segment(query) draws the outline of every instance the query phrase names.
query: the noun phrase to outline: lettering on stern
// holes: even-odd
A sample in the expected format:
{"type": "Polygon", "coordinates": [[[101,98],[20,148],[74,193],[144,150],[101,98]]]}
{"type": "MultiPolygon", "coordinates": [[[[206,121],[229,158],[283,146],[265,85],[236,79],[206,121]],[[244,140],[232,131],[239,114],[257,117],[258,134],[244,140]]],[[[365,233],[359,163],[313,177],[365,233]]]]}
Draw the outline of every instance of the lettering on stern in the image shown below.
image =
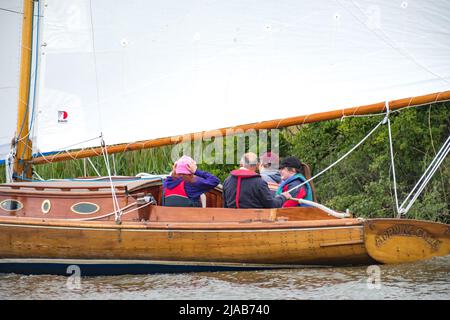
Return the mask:
{"type": "Polygon", "coordinates": [[[385,244],[385,242],[395,236],[399,236],[416,237],[420,238],[423,240],[431,247],[432,251],[438,251],[441,244],[440,240],[436,239],[428,232],[424,229],[413,225],[405,224],[398,224],[384,230],[381,234],[377,235],[375,239],[376,247],[380,247],[385,244]]]}

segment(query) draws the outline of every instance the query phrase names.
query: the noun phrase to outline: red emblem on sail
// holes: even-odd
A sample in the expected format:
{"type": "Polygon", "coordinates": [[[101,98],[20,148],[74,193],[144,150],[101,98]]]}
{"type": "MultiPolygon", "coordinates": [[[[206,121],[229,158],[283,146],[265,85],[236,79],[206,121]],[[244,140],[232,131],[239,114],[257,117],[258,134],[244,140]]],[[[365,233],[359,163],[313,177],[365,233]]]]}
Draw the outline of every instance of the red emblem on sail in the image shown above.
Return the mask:
{"type": "Polygon", "coordinates": [[[58,111],[58,122],[61,123],[65,123],[67,122],[68,114],[66,111],[58,111]]]}

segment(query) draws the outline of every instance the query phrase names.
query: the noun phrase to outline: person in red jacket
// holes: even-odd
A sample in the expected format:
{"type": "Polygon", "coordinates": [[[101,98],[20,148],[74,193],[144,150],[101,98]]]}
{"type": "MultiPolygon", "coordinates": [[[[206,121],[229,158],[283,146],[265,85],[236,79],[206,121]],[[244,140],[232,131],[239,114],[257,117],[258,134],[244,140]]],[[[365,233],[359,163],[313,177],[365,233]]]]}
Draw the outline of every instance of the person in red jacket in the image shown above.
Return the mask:
{"type": "Polygon", "coordinates": [[[280,208],[286,200],[290,198],[289,194],[285,193],[275,196],[271,193],[267,184],[256,171],[259,163],[256,154],[252,153],[245,153],[241,159],[240,164],[241,165],[240,169],[232,171],[225,181],[223,187],[223,206],[226,208],[280,208]]]}

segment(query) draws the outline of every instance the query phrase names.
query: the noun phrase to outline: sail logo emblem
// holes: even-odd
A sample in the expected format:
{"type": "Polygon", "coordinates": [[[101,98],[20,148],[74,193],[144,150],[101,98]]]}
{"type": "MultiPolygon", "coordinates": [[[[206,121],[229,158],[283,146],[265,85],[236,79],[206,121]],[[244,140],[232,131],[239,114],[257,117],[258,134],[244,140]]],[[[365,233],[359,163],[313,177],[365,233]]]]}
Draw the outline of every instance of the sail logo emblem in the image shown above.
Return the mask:
{"type": "Polygon", "coordinates": [[[58,111],[58,123],[67,123],[68,113],[65,111],[58,111]]]}

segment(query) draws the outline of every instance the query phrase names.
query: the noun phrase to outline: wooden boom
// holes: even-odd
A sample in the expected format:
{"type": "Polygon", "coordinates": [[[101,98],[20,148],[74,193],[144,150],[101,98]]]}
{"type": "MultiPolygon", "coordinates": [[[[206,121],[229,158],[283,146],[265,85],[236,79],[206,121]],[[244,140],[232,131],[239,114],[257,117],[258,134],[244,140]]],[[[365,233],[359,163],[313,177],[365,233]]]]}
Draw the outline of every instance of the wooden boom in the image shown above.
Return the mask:
{"type": "MultiPolygon", "coordinates": [[[[273,120],[241,125],[238,126],[176,136],[147,140],[132,143],[107,146],[107,150],[108,154],[118,153],[176,144],[185,141],[192,141],[204,138],[210,138],[219,134],[224,136],[237,130],[244,130],[253,129],[257,130],[268,129],[276,129],[296,125],[336,119],[346,116],[362,115],[386,111],[385,102],[378,103],[339,110],[273,120]]],[[[425,104],[450,100],[450,91],[440,92],[419,96],[389,101],[390,110],[394,110],[412,106],[417,106],[425,104]]],[[[30,162],[33,164],[40,164],[77,159],[102,155],[103,150],[99,147],[86,150],[82,150],[60,153],[44,157],[36,157],[30,162]]]]}

